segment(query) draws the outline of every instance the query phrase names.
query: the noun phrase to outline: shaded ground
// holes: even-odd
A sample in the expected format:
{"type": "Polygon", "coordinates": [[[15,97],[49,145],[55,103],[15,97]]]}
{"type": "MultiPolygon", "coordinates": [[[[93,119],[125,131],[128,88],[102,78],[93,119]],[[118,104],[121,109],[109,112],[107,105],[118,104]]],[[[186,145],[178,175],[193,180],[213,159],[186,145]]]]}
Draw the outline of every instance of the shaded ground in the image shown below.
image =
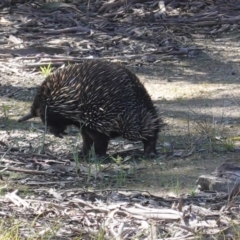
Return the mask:
{"type": "Polygon", "coordinates": [[[219,1],[218,5],[204,3],[197,14],[191,13],[177,23],[178,7],[168,10],[161,23],[157,14],[150,23],[149,17],[152,9],[156,15],[158,9],[153,1],[144,5],[135,5],[127,11],[121,8],[111,13],[100,15],[96,15],[97,3],[91,3],[89,15],[84,14],[85,4],[73,5],[83,12],[79,12],[74,8],[70,8],[58,6],[50,9],[21,4],[14,6],[12,15],[7,13],[8,9],[2,10],[1,21],[2,30],[0,54],[0,88],[1,104],[0,119],[1,169],[8,167],[10,172],[5,169],[2,175],[2,193],[5,194],[12,190],[18,189],[21,197],[31,195],[46,198],[45,191],[51,188],[61,191],[63,195],[71,191],[75,197],[80,190],[84,201],[83,189],[103,190],[108,189],[118,189],[147,191],[157,196],[169,195],[176,198],[183,194],[193,194],[196,187],[195,183],[200,175],[210,173],[223,162],[233,160],[239,163],[239,151],[240,113],[239,108],[240,98],[239,83],[240,79],[239,56],[239,24],[229,20],[240,13],[228,4],[226,9],[222,8],[223,2],[219,1]],[[111,141],[109,148],[110,160],[82,159],[77,154],[81,146],[81,140],[76,129],[69,128],[69,135],[63,139],[57,139],[49,135],[44,135],[44,128],[38,120],[30,121],[23,124],[16,123],[17,118],[27,112],[36,87],[44,78],[38,67],[51,63],[55,67],[70,62],[78,62],[88,57],[114,59],[123,63],[136,72],[148,90],[168,126],[164,130],[159,136],[158,152],[159,156],[155,159],[143,159],[140,154],[142,144],[129,142],[119,139],[111,141]],[[216,24],[203,26],[193,25],[202,22],[198,19],[216,24]],[[225,13],[229,22],[218,16],[225,13]],[[210,14],[214,7],[218,7],[217,13],[210,14]],[[23,169],[31,171],[27,173],[22,173],[23,169]],[[79,27],[78,31],[70,28],[79,27]],[[29,14],[33,9],[35,14],[29,14]],[[224,21],[218,26],[218,21],[224,21]]]}
{"type": "MultiPolygon", "coordinates": [[[[159,151],[160,155],[158,161],[162,162],[155,174],[150,163],[150,169],[144,172],[146,184],[140,183],[143,189],[150,186],[161,194],[162,190],[174,188],[178,181],[185,187],[180,190],[185,191],[193,188],[196,180],[201,172],[210,172],[222,162],[236,157],[237,153],[229,151],[237,147],[237,142],[232,139],[239,136],[239,92],[238,83],[239,79],[238,64],[238,56],[233,54],[233,49],[239,44],[232,41],[222,39],[221,43],[207,41],[195,42],[199,45],[205,46],[207,50],[193,58],[180,58],[178,63],[164,62],[158,66],[148,66],[132,68],[144,83],[168,126],[164,129],[159,138],[159,151]],[[188,156],[184,156],[191,152],[192,148],[197,148],[188,156]],[[170,184],[169,179],[166,175],[169,170],[170,184]],[[222,49],[223,41],[226,48],[222,49]],[[159,189],[159,183],[164,188],[159,189]],[[230,141],[225,141],[228,136],[230,141]],[[166,157],[165,151],[169,151],[166,157]],[[146,175],[148,171],[150,176],[146,175]]],[[[2,140],[13,139],[15,135],[20,138],[25,137],[31,127],[32,120],[22,125],[16,122],[17,118],[27,112],[33,95],[35,91],[35,86],[45,78],[40,73],[35,76],[28,77],[27,72],[25,77],[17,77],[13,75],[9,77],[1,75],[1,91],[6,97],[2,97],[2,105],[3,115],[1,116],[2,140]],[[7,118],[3,117],[5,112],[7,118]]],[[[77,137],[73,136],[77,133],[74,129],[68,140],[62,140],[64,145],[70,141],[74,142],[77,137]]],[[[33,126],[33,132],[40,128],[43,132],[43,126],[39,124],[33,126]]],[[[58,140],[48,135],[50,143],[57,144],[58,140]]],[[[61,153],[72,151],[70,147],[62,147],[61,153]]],[[[130,186],[134,185],[139,188],[138,182],[129,182],[130,186]]],[[[77,140],[81,147],[81,138],[77,140]]],[[[35,138],[37,133],[33,133],[35,138]]],[[[142,147],[140,142],[138,146],[142,147]]]]}

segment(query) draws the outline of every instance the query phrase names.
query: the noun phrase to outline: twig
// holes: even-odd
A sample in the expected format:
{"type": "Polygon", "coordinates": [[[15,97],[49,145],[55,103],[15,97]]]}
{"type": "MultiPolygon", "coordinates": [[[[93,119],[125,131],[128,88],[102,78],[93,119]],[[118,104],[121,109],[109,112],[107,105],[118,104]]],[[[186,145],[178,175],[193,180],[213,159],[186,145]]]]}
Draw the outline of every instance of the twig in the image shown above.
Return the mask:
{"type": "Polygon", "coordinates": [[[50,173],[43,171],[31,170],[19,168],[11,167],[1,166],[0,164],[0,169],[4,170],[5,171],[21,172],[23,173],[37,175],[52,175],[52,173],[50,173]]]}

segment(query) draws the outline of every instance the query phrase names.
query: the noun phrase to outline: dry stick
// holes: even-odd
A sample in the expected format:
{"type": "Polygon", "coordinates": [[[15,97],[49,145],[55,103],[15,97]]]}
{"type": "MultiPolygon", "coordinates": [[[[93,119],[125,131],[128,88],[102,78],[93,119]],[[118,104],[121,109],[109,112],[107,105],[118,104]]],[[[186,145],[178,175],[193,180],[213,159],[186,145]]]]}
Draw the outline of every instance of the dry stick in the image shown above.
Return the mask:
{"type": "Polygon", "coordinates": [[[157,240],[196,240],[197,239],[195,235],[194,237],[193,234],[188,234],[182,237],[177,237],[163,238],[159,239],[161,238],[158,239],[154,239],[157,240]]]}
{"type": "Polygon", "coordinates": [[[185,225],[178,224],[174,224],[174,226],[181,228],[188,231],[189,232],[196,234],[196,231],[193,229],[185,225]]]}
{"type": "Polygon", "coordinates": [[[32,174],[36,175],[34,174],[41,175],[41,174],[48,175],[52,175],[52,173],[50,173],[43,171],[31,170],[19,168],[11,167],[2,166],[0,165],[1,172],[7,171],[20,172],[28,174],[32,174]]]}
{"type": "Polygon", "coordinates": [[[129,213],[133,215],[138,215],[142,216],[146,218],[164,220],[177,220],[181,219],[182,215],[183,214],[176,211],[169,209],[150,209],[147,211],[141,211],[138,209],[130,208],[120,207],[120,209],[129,213]]]}
{"type": "Polygon", "coordinates": [[[38,30],[43,31],[44,34],[58,34],[67,33],[79,31],[85,31],[89,32],[92,30],[90,29],[85,27],[77,26],[78,27],[73,27],[56,30],[48,29],[40,29],[38,30]]]}
{"type": "MultiPolygon", "coordinates": [[[[171,209],[160,209],[150,208],[142,206],[139,204],[133,204],[139,209],[134,209],[139,213],[143,212],[142,213],[148,212],[151,213],[167,214],[171,214],[178,215],[182,216],[182,213],[178,211],[171,209]],[[140,211],[143,210],[145,211],[140,211]]],[[[129,209],[130,211],[130,208],[129,209]]]]}
{"type": "Polygon", "coordinates": [[[40,186],[40,185],[43,186],[49,185],[60,184],[71,183],[74,181],[60,181],[62,182],[56,181],[49,181],[51,182],[47,181],[43,181],[45,182],[39,181],[41,182],[37,181],[29,181],[31,182],[26,182],[25,185],[32,186],[37,186],[35,185],[40,186]]]}
{"type": "Polygon", "coordinates": [[[19,207],[21,206],[19,205],[22,205],[26,208],[30,207],[29,206],[28,202],[27,202],[15,194],[19,191],[17,190],[15,190],[15,191],[11,193],[8,193],[4,196],[7,198],[13,202],[13,203],[19,207]]]}
{"type": "MultiPolygon", "coordinates": [[[[174,202],[178,200],[180,200],[180,198],[169,199],[165,199],[162,197],[152,194],[148,191],[147,190],[131,189],[125,189],[125,188],[118,190],[120,189],[110,188],[106,188],[108,189],[104,189],[105,192],[111,192],[115,191],[121,193],[125,191],[128,192],[128,191],[132,193],[135,192],[140,193],[144,196],[150,197],[154,198],[159,199],[162,201],[164,201],[170,203],[174,202]]],[[[95,190],[88,190],[81,188],[83,189],[80,189],[82,193],[93,193],[102,192],[103,190],[93,189],[95,190]]],[[[66,192],[71,192],[74,190],[72,189],[67,189],[63,191],[66,192]]],[[[76,189],[79,191],[79,188],[76,189]]]]}
{"type": "Polygon", "coordinates": [[[62,55],[57,55],[55,56],[47,54],[42,55],[44,56],[33,55],[35,56],[28,56],[16,57],[15,60],[32,60],[42,58],[40,59],[45,59],[45,61],[50,61],[54,59],[59,60],[73,60],[78,59],[77,57],[62,55]]]}
{"type": "MultiPolygon", "coordinates": [[[[24,153],[18,152],[15,154],[11,152],[1,152],[0,150],[0,154],[2,154],[14,156],[19,156],[19,155],[27,157],[30,156],[28,157],[33,157],[48,158],[49,161],[55,161],[51,159],[49,159],[49,156],[54,157],[52,158],[58,159],[59,158],[50,153],[45,154],[29,153],[24,153]]],[[[19,148],[15,148],[11,148],[12,151],[14,149],[14,151],[19,151],[19,148]]],[[[64,162],[63,160],[63,163],[66,161],[68,161],[67,158],[64,162]]],[[[56,161],[58,163],[57,159],[56,161]]],[[[62,162],[62,161],[58,160],[61,162],[62,162]]]]}
{"type": "MultiPolygon", "coordinates": [[[[78,203],[80,205],[86,206],[90,208],[91,209],[84,209],[85,212],[92,212],[92,211],[96,212],[100,212],[100,213],[102,212],[107,214],[108,213],[111,211],[109,208],[97,207],[81,199],[75,198],[74,197],[71,201],[71,202],[76,203],[78,203]]],[[[115,207],[116,208],[119,206],[115,207]]]]}
{"type": "MultiPolygon", "coordinates": [[[[60,56],[53,56],[47,55],[41,56],[41,62],[37,63],[32,63],[24,65],[24,66],[29,67],[37,67],[52,63],[59,64],[63,61],[70,61],[68,60],[76,61],[80,61],[92,59],[91,60],[97,59],[100,60],[107,59],[112,60],[110,59],[117,60],[115,59],[122,60],[130,60],[139,59],[140,57],[144,57],[152,55],[162,56],[165,55],[171,56],[169,55],[182,55],[190,53],[188,52],[194,50],[199,50],[196,48],[193,49],[189,48],[182,48],[178,50],[171,50],[173,49],[166,50],[162,49],[158,50],[150,51],[145,54],[130,54],[122,56],[115,56],[97,57],[93,58],[85,57],[80,57],[60,56]]],[[[19,57],[17,60],[39,59],[39,56],[31,56],[29,57],[19,57]]]]}
{"type": "MultiPolygon", "coordinates": [[[[145,56],[142,54],[140,55],[134,55],[126,56],[128,55],[122,56],[117,56],[113,57],[109,56],[105,57],[94,57],[90,59],[92,60],[112,60],[110,59],[117,60],[123,60],[121,61],[127,60],[131,60],[140,59],[138,58],[145,56]]],[[[50,64],[55,66],[59,65],[63,65],[64,63],[64,61],[68,61],[68,59],[63,59],[59,60],[59,59],[57,60],[43,61],[40,63],[32,63],[26,64],[22,67],[28,67],[26,68],[34,67],[38,67],[48,65],[50,64]]],[[[76,58],[71,60],[77,62],[82,62],[84,60],[89,60],[89,58],[88,57],[82,58],[76,58]]],[[[165,56],[161,56],[162,58],[165,56]]]]}

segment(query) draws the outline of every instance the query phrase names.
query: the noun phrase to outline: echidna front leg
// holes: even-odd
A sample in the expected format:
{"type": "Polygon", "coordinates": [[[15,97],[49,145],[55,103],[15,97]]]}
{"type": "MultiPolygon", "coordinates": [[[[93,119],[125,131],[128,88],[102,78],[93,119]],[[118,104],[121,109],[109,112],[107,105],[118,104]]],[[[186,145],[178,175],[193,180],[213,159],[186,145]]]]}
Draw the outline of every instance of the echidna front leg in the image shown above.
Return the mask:
{"type": "Polygon", "coordinates": [[[92,146],[93,146],[93,141],[89,135],[88,134],[86,130],[82,129],[82,130],[81,134],[82,132],[83,144],[82,151],[83,155],[86,155],[84,156],[88,155],[89,151],[90,151],[92,146]]]}
{"type": "Polygon", "coordinates": [[[144,140],[143,139],[144,149],[144,155],[149,156],[157,154],[156,147],[157,138],[155,137],[151,138],[148,139],[144,140]]]}
{"type": "Polygon", "coordinates": [[[92,146],[94,146],[95,154],[98,156],[105,156],[107,151],[109,139],[110,138],[106,135],[90,129],[82,127],[83,147],[83,154],[85,155],[89,154],[90,150],[91,150],[92,146]]]}
{"type": "Polygon", "coordinates": [[[109,139],[106,135],[99,133],[95,135],[94,144],[95,152],[97,156],[105,156],[107,151],[109,140],[109,139]]]}

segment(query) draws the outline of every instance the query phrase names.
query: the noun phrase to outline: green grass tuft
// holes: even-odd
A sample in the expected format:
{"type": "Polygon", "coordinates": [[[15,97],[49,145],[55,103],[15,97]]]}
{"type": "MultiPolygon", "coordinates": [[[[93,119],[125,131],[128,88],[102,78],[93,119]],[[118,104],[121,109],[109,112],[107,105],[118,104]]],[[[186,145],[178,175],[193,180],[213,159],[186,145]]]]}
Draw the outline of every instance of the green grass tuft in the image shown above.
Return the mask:
{"type": "Polygon", "coordinates": [[[52,68],[50,63],[48,66],[40,67],[41,71],[41,74],[46,77],[50,75],[52,71],[52,68]]]}

